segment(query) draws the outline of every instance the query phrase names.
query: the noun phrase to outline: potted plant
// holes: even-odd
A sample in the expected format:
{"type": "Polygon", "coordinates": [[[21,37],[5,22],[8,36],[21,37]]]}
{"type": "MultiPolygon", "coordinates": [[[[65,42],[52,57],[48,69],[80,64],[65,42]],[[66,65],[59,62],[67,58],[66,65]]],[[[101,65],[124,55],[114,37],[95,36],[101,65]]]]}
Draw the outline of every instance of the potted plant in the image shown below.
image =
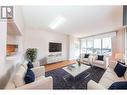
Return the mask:
{"type": "Polygon", "coordinates": [[[31,62],[34,62],[36,60],[37,56],[37,49],[35,48],[28,48],[26,51],[26,59],[31,62]]]}

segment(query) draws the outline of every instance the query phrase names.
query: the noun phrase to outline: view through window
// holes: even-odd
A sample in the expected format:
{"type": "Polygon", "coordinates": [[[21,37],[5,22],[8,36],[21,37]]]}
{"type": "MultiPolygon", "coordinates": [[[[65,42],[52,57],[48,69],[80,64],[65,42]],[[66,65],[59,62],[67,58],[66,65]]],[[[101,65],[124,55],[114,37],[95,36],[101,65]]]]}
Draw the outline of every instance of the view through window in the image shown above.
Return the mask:
{"type": "Polygon", "coordinates": [[[112,52],[111,43],[111,37],[105,37],[107,38],[103,38],[91,40],[82,40],[81,43],[81,52],[84,53],[97,54],[111,55],[112,54],[111,50],[112,52]]]}

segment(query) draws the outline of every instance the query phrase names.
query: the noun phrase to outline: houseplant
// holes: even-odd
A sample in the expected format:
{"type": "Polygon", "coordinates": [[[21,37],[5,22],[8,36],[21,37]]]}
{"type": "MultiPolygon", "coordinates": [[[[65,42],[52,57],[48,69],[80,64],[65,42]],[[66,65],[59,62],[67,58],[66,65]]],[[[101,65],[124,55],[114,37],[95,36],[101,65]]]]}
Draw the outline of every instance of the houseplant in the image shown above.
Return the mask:
{"type": "Polygon", "coordinates": [[[37,56],[37,49],[35,48],[28,48],[26,51],[26,57],[27,61],[34,62],[36,60],[37,56]]]}

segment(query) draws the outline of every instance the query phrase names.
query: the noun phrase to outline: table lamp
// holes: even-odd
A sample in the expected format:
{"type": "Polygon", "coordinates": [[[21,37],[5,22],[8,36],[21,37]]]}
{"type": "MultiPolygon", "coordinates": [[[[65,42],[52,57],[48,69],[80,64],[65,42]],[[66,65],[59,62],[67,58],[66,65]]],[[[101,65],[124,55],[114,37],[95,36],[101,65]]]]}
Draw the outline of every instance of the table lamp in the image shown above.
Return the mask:
{"type": "Polygon", "coordinates": [[[118,62],[119,61],[123,62],[124,60],[124,54],[122,53],[117,53],[115,54],[115,58],[118,62]]]}

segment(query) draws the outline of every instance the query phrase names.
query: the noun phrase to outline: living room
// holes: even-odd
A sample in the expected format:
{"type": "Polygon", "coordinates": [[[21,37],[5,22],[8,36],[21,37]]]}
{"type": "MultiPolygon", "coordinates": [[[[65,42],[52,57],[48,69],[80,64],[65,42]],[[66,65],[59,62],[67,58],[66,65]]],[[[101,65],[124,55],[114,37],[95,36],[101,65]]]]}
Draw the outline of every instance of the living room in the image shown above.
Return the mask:
{"type": "MultiPolygon", "coordinates": [[[[126,29],[127,19],[127,6],[118,5],[116,6],[55,6],[1,6],[1,8],[13,9],[13,19],[1,19],[0,27],[1,26],[0,30],[5,32],[0,34],[1,38],[0,44],[1,44],[0,50],[1,54],[1,62],[0,71],[6,71],[1,74],[1,80],[0,87],[3,89],[108,89],[114,82],[126,80],[126,75],[119,78],[116,74],[112,76],[112,73],[107,73],[111,71],[114,74],[113,70],[109,69],[109,66],[112,66],[119,61],[126,64],[126,60],[127,56],[126,54],[127,48],[126,39],[127,33],[126,29]],[[29,58],[29,52],[35,52],[35,60],[29,63],[33,63],[33,72],[35,69],[35,74],[36,78],[30,83],[25,84],[24,80],[21,80],[19,72],[21,66],[26,69],[30,59],[26,61],[26,55],[27,53],[29,58]],[[102,59],[102,64],[96,62],[99,54],[102,59]],[[81,69],[75,71],[71,70],[80,67],[81,69]],[[109,75],[114,78],[108,80],[109,75]],[[15,80],[13,82],[10,80],[15,80]]],[[[26,72],[26,70],[22,72],[26,72]]],[[[24,78],[24,76],[21,77],[24,78]]]]}

